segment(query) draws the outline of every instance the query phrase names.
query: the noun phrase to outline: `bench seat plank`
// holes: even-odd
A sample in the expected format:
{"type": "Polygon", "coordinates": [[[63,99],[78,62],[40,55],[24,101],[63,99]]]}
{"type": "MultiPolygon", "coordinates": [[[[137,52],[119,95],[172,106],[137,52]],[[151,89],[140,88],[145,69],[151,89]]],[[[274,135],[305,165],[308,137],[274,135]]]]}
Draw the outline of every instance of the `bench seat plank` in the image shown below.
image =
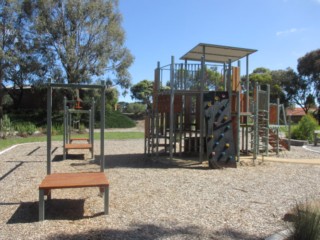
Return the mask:
{"type": "Polygon", "coordinates": [[[53,189],[70,188],[93,187],[106,187],[110,184],[109,183],[104,173],[102,172],[87,173],[89,172],[85,173],[54,173],[45,177],[42,182],[39,186],[39,189],[43,189],[48,190],[53,189]]]}
{"type": "Polygon", "coordinates": [[[44,195],[48,194],[49,199],[51,199],[50,192],[51,189],[79,188],[86,187],[98,187],[103,191],[104,199],[104,214],[109,214],[109,183],[104,172],[85,172],[83,173],[54,173],[46,176],[42,182],[39,186],[39,221],[43,221],[45,218],[45,204],[44,195]]]}
{"type": "Polygon", "coordinates": [[[70,142],[75,141],[88,141],[89,143],[89,138],[70,138],[70,142]]]}
{"type": "Polygon", "coordinates": [[[65,149],[92,149],[92,144],[65,144],[65,149]]]}

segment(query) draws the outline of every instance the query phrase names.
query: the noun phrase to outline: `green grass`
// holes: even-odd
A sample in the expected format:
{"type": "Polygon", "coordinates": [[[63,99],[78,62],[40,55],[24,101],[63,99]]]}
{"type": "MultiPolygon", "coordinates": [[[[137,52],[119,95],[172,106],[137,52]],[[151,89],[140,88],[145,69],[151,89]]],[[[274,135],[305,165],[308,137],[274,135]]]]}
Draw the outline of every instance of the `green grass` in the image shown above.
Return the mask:
{"type": "MultiPolygon", "coordinates": [[[[36,142],[44,142],[47,140],[46,136],[30,136],[32,137],[22,138],[16,138],[0,139],[0,150],[2,150],[14,145],[23,143],[36,142]]],[[[106,133],[105,134],[105,140],[116,140],[135,139],[143,139],[145,133],[141,132],[108,132],[106,133]]],[[[55,135],[57,136],[52,136],[52,141],[63,141],[63,136],[61,135],[55,135]]],[[[98,141],[100,140],[100,133],[95,133],[94,135],[94,139],[98,141]]],[[[73,137],[88,137],[88,134],[80,134],[78,135],[73,135],[73,137]]]]}

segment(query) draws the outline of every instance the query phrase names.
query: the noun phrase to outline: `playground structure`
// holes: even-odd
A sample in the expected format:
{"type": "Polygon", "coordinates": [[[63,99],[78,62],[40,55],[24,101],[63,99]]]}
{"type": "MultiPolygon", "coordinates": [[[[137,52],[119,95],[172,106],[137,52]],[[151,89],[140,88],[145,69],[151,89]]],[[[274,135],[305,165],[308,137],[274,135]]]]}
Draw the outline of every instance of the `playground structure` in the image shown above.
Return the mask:
{"type": "Polygon", "coordinates": [[[68,150],[73,149],[88,149],[91,153],[91,159],[94,155],[94,111],[95,103],[93,98],[91,102],[91,109],[87,110],[82,109],[79,99],[75,100],[68,100],[64,96],[64,119],[63,124],[64,128],[63,147],[63,157],[64,161],[67,158],[68,150]],[[78,114],[87,114],[89,119],[89,134],[88,138],[78,138],[72,137],[72,130],[74,130],[76,124],[80,129],[80,120],[74,120],[72,116],[78,114]],[[84,140],[87,143],[83,143],[84,140]],[[72,143],[75,142],[77,143],[72,143]]]}
{"type": "Polygon", "coordinates": [[[281,115],[285,122],[284,108],[277,99],[277,104],[270,104],[270,86],[249,85],[249,55],[257,50],[200,43],[180,58],[185,63],[175,63],[174,57],[171,58],[171,64],[161,67],[159,61],[155,70],[153,101],[153,106],[148,113],[145,120],[145,153],[152,156],[167,155],[171,160],[175,156],[182,158],[197,154],[200,163],[206,158],[211,168],[230,167],[235,167],[240,158],[240,154],[253,154],[253,159],[256,159],[258,154],[268,155],[271,149],[278,154],[284,148],[288,149],[286,143],[279,138],[279,130],[281,115]],[[240,62],[241,58],[246,58],[246,81],[241,83],[240,74],[240,62]],[[219,74],[213,85],[208,69],[219,74]],[[170,88],[165,88],[166,80],[170,88]],[[238,66],[233,66],[236,61],[238,66]]]}
{"type": "MultiPolygon", "coordinates": [[[[104,214],[108,214],[109,202],[109,183],[105,175],[104,170],[105,166],[104,145],[105,112],[105,91],[106,87],[104,81],[99,85],[68,84],[57,84],[49,83],[47,89],[47,176],[43,180],[39,186],[39,221],[43,221],[45,217],[45,203],[44,196],[47,195],[47,200],[51,200],[51,189],[75,188],[98,187],[103,192],[104,198],[104,214]],[[55,88],[66,88],[77,89],[82,88],[99,89],[101,96],[100,125],[100,172],[63,173],[51,173],[51,158],[52,150],[51,152],[52,144],[51,140],[52,122],[52,90],[55,88]]],[[[67,138],[65,133],[64,142],[64,144],[67,138]]],[[[94,117],[91,112],[90,119],[94,117]]],[[[65,117],[66,122],[69,118],[65,117]]],[[[93,119],[91,125],[93,124],[93,119]]]]}

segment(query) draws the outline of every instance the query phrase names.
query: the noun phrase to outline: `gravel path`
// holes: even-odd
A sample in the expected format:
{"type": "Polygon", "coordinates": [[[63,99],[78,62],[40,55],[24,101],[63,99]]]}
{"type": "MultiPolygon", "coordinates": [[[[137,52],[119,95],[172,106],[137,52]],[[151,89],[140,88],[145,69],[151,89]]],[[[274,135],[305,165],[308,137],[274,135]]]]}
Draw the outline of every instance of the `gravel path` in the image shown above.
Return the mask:
{"type": "MultiPolygon", "coordinates": [[[[38,223],[38,186],[46,174],[46,143],[35,143],[18,146],[0,155],[0,239],[148,239],[262,239],[288,226],[281,218],[298,202],[303,202],[307,199],[320,199],[320,165],[265,162],[253,166],[246,164],[235,169],[208,170],[207,165],[188,162],[176,165],[169,162],[149,160],[143,154],[143,140],[128,140],[124,141],[105,141],[106,165],[106,174],[110,181],[110,204],[109,215],[103,216],[103,201],[99,194],[99,190],[95,188],[54,190],[51,203],[46,205],[46,221],[38,223]]],[[[71,159],[61,161],[62,148],[60,142],[53,142],[54,160],[52,164],[52,172],[72,172],[99,171],[98,161],[83,160],[90,154],[82,151],[70,153],[71,159]]],[[[280,154],[282,159],[290,157],[320,159],[320,155],[301,148],[293,148],[292,152],[280,154]]],[[[94,148],[99,151],[99,144],[94,148]]]]}

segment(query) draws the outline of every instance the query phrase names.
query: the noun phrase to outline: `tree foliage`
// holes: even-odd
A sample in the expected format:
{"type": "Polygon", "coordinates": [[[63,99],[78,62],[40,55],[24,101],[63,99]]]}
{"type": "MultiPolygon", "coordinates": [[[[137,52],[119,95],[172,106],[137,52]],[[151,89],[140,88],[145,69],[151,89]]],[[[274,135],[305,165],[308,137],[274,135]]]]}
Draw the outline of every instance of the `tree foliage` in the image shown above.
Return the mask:
{"type": "Polygon", "coordinates": [[[318,49],[307,53],[302,57],[298,59],[298,63],[297,68],[299,73],[302,77],[306,78],[307,83],[314,86],[315,92],[316,93],[314,93],[316,97],[320,97],[319,93],[320,87],[320,49],[318,49]]]}
{"type": "MultiPolygon", "coordinates": [[[[8,92],[14,103],[14,107],[18,107],[21,101],[23,93],[23,87],[27,84],[35,83],[44,77],[48,71],[50,64],[45,64],[44,58],[38,54],[38,46],[36,37],[31,32],[29,22],[23,10],[23,1],[15,0],[3,0],[0,4],[1,11],[0,12],[1,39],[0,60],[1,61],[0,68],[0,83],[1,87],[8,92]],[[8,91],[7,86],[10,86],[10,91],[8,91]]],[[[0,99],[0,108],[2,105],[2,99],[0,99]]]]}
{"type": "Polygon", "coordinates": [[[124,47],[125,35],[121,25],[122,18],[118,10],[118,0],[98,0],[94,1],[86,0],[81,1],[63,0],[28,0],[24,11],[29,14],[30,19],[34,18],[33,25],[34,29],[43,48],[45,48],[49,55],[61,69],[60,80],[65,80],[69,83],[80,83],[91,82],[92,79],[103,75],[108,71],[116,76],[114,83],[126,88],[130,87],[130,75],[127,68],[132,64],[133,58],[128,49],[124,47]]]}
{"type": "Polygon", "coordinates": [[[152,97],[153,91],[153,82],[148,80],[143,80],[138,83],[132,86],[130,90],[131,90],[131,97],[141,101],[142,103],[146,104],[148,108],[151,108],[152,97]]]}

